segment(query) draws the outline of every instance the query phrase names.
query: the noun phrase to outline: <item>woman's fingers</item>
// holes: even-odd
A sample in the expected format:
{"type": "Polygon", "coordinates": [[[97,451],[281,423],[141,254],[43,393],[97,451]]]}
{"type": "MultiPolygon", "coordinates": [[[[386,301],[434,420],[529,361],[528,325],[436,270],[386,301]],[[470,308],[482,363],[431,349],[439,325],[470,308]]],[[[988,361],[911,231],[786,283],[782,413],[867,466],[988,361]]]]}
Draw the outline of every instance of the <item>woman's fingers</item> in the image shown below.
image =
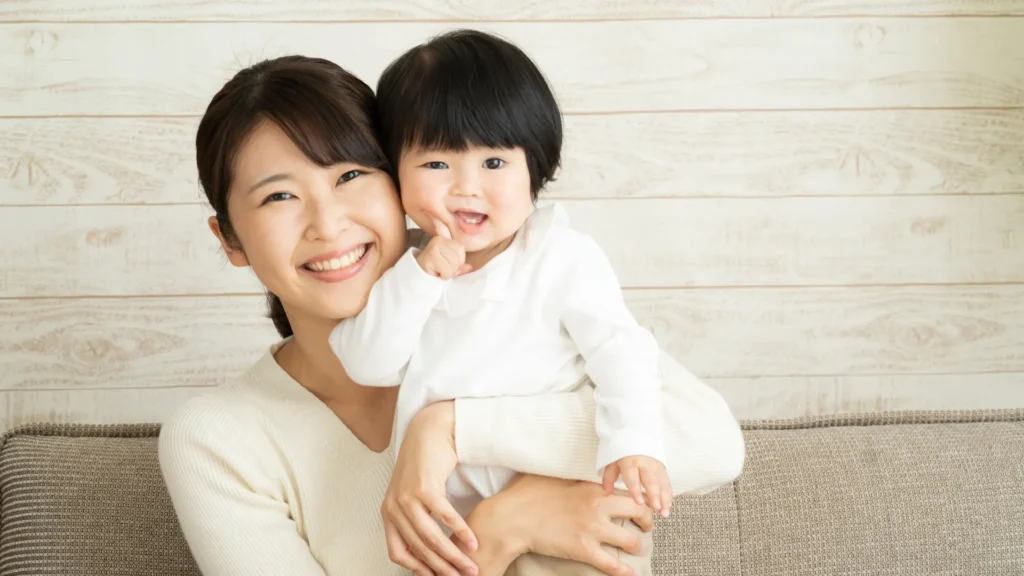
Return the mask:
{"type": "Polygon", "coordinates": [[[476,550],[477,546],[477,541],[475,536],[463,517],[459,514],[445,497],[441,496],[434,496],[425,502],[431,514],[439,519],[446,526],[471,550],[476,550]]]}
{"type": "Polygon", "coordinates": [[[605,498],[603,511],[609,518],[630,520],[637,524],[645,532],[649,532],[653,527],[653,518],[649,508],[643,504],[638,504],[629,497],[624,495],[618,495],[605,498]]]}
{"type": "MultiPolygon", "coordinates": [[[[427,504],[420,504],[407,511],[407,516],[421,541],[447,565],[454,566],[464,574],[473,575],[478,573],[477,567],[442,531],[440,527],[430,514],[431,510],[435,508],[427,504]],[[424,508],[425,505],[431,508],[424,508]]],[[[452,509],[444,512],[445,516],[458,518],[462,523],[459,529],[462,534],[469,534],[469,538],[475,541],[472,532],[457,513],[452,509]]],[[[436,500],[432,500],[436,509],[444,509],[437,505],[436,500]]],[[[454,526],[459,526],[459,522],[453,522],[454,526]]]]}
{"type": "Polygon", "coordinates": [[[587,547],[583,557],[579,560],[610,576],[636,576],[635,572],[627,565],[597,544],[587,547]]]}
{"type": "MultiPolygon", "coordinates": [[[[427,565],[439,576],[459,576],[458,570],[433,550],[421,537],[419,532],[406,516],[399,516],[396,520],[397,527],[402,537],[406,542],[414,555],[427,565]]],[[[429,522],[439,529],[435,523],[422,510],[422,515],[426,516],[429,522]]]]}
{"type": "Polygon", "coordinates": [[[385,523],[385,537],[387,545],[389,557],[392,562],[411,571],[416,576],[435,576],[435,574],[429,567],[414,556],[394,525],[390,523],[385,523]]]}
{"type": "MultiPolygon", "coordinates": [[[[625,552],[634,556],[639,556],[644,553],[643,546],[643,540],[640,533],[616,522],[612,522],[605,525],[604,533],[599,536],[599,540],[602,544],[621,549],[625,552]]],[[[631,520],[621,520],[625,523],[631,523],[631,520]]]]}

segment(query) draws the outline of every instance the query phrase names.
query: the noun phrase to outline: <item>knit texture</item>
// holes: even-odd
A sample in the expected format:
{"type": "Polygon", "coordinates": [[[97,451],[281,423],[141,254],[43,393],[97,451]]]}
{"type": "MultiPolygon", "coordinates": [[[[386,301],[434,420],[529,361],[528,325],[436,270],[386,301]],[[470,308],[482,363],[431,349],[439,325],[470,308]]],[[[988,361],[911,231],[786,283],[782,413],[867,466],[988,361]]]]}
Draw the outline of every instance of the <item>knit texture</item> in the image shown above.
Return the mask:
{"type": "MultiPolygon", "coordinates": [[[[1024,410],[890,413],[744,422],[748,458],[743,477],[709,494],[677,497],[671,518],[656,522],[653,570],[658,576],[863,575],[999,575],[1024,573],[1024,410]]],[[[0,575],[56,574],[197,576],[156,466],[156,426],[85,426],[39,425],[19,428],[5,435],[0,446],[0,575]]]]}

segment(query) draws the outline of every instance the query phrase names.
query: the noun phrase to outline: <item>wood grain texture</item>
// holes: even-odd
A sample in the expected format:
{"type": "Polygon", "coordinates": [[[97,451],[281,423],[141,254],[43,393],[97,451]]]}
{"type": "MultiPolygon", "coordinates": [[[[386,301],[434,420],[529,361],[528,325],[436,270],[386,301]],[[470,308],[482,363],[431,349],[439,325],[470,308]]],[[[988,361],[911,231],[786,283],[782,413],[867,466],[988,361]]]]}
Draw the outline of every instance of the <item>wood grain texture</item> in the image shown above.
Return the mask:
{"type": "Polygon", "coordinates": [[[0,204],[53,205],[81,203],[94,204],[194,202],[204,199],[198,183],[195,155],[195,135],[198,118],[32,118],[0,120],[0,178],[0,204]]]}
{"type": "MultiPolygon", "coordinates": [[[[609,256],[624,287],[734,286],[1008,282],[1024,282],[1024,195],[923,196],[757,199],[596,200],[563,202],[574,227],[595,237],[609,256]]],[[[231,268],[206,225],[207,209],[198,205],[143,206],[5,207],[0,213],[0,298],[184,294],[259,293],[259,283],[247,268],[231,268]]]]}
{"type": "Polygon", "coordinates": [[[90,0],[86,6],[79,0],[5,0],[0,6],[0,21],[38,20],[43,21],[286,21],[417,20],[426,19],[471,20],[642,19],[730,17],[803,17],[849,15],[913,15],[917,16],[1024,15],[1024,2],[1017,0],[919,0],[912,2],[894,2],[888,0],[720,0],[697,2],[668,2],[656,0],[605,0],[582,2],[570,0],[551,0],[544,2],[533,0],[492,0],[468,2],[464,0],[359,0],[355,1],[307,0],[300,2],[281,0],[238,1],[224,0],[197,2],[193,0],[90,0]]]}
{"type": "Polygon", "coordinates": [[[710,196],[869,195],[1024,192],[1024,112],[1017,110],[962,111],[948,110],[863,111],[751,112],[635,114],[604,116],[570,116],[567,121],[564,169],[550,190],[551,197],[616,198],[710,196]]]}
{"type": "MultiPolygon", "coordinates": [[[[658,111],[662,110],[974,107],[1024,106],[1024,18],[913,19],[856,18],[842,19],[619,21],[577,23],[483,23],[473,26],[507,36],[532,55],[550,79],[566,112],[658,111]]],[[[242,66],[285,53],[304,53],[336,60],[372,85],[385,65],[415,43],[453,26],[433,22],[392,24],[8,24],[0,33],[0,116],[119,115],[199,115],[221,84],[242,66]]]]}
{"type": "MultiPolygon", "coordinates": [[[[1024,286],[931,286],[910,287],[696,290],[627,290],[626,299],[639,322],[651,329],[664,348],[702,378],[719,379],[774,378],[779,381],[813,376],[815,382],[854,376],[899,375],[939,375],[949,373],[1024,372],[1024,286]]],[[[212,385],[241,372],[278,338],[263,313],[263,298],[256,296],[0,301],[0,320],[8,329],[0,333],[0,390],[170,387],[212,385]]]]}
{"type": "Polygon", "coordinates": [[[987,282],[1020,282],[1024,277],[1024,226],[1024,195],[997,196],[952,196],[841,198],[627,200],[564,202],[575,227],[595,237],[613,262],[623,287],[822,285],[987,282]]]}
{"type": "MultiPolygon", "coordinates": [[[[953,110],[864,111],[676,113],[567,116],[563,169],[543,197],[548,198],[662,198],[722,196],[792,196],[956,194],[1024,192],[1024,110],[959,111],[953,110]]],[[[193,203],[202,197],[195,172],[194,137],[198,118],[17,118],[0,120],[0,191],[0,205],[116,204],[123,203],[193,203]]]]}
{"type": "Polygon", "coordinates": [[[267,346],[278,339],[270,321],[263,316],[265,301],[260,295],[211,298],[172,298],[17,300],[0,301],[0,323],[7,328],[0,336],[0,355],[5,359],[0,368],[0,389],[190,387],[218,384],[238,374],[258,358],[267,346]]]}
{"type": "Polygon", "coordinates": [[[1001,286],[926,286],[778,289],[628,290],[629,303],[637,318],[655,334],[662,346],[700,376],[717,378],[902,374],[928,374],[1024,371],[1024,285],[1001,286]]]}
{"type": "Polygon", "coordinates": [[[177,388],[49,390],[29,390],[0,392],[0,430],[6,430],[19,425],[42,422],[55,423],[91,423],[96,424],[165,422],[187,398],[202,392],[204,388],[177,388]]]}
{"type": "Polygon", "coordinates": [[[954,410],[1024,408],[1024,372],[994,374],[894,375],[884,376],[816,377],[729,379],[711,379],[706,382],[725,398],[736,417],[742,419],[767,419],[898,410],[954,410]]]}
{"type": "MultiPolygon", "coordinates": [[[[925,376],[829,377],[735,379],[708,379],[707,383],[723,395],[736,417],[741,419],[784,418],[882,410],[955,410],[1024,407],[1024,373],[925,376]]],[[[143,388],[0,391],[0,430],[34,422],[89,423],[107,424],[124,422],[163,423],[187,398],[205,391],[203,387],[175,387],[171,388],[143,388]]]]}

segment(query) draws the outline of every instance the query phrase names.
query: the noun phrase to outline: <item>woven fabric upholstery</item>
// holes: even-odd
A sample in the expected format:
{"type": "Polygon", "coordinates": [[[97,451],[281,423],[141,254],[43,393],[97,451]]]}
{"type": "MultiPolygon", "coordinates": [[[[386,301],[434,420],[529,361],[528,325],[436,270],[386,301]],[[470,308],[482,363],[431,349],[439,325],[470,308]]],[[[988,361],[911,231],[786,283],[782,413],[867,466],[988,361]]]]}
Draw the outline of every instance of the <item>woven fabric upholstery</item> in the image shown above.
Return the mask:
{"type": "Polygon", "coordinates": [[[981,575],[1024,574],[1024,411],[994,411],[990,412],[898,413],[747,423],[745,434],[748,453],[745,472],[736,485],[744,576],[981,575]]]}
{"type": "Polygon", "coordinates": [[[651,562],[654,576],[741,576],[739,529],[734,484],[729,484],[709,494],[698,496],[679,496],[674,501],[669,519],[657,518],[654,533],[655,552],[651,562]]]}
{"type": "Polygon", "coordinates": [[[196,576],[200,574],[186,546],[159,471],[156,455],[157,425],[94,426],[39,425],[20,428],[5,435],[0,450],[0,573],[5,576],[62,574],[128,576],[142,575],[196,576]]]}
{"type": "MultiPolygon", "coordinates": [[[[954,412],[903,412],[742,423],[747,445],[747,463],[742,478],[707,495],[677,497],[671,518],[656,521],[653,572],[660,576],[746,576],[985,575],[1024,574],[1024,410],[954,412]]],[[[194,576],[199,574],[182,537],[156,464],[156,425],[81,426],[39,425],[19,428],[5,435],[0,446],[0,576],[71,574],[87,576],[152,574],[194,576]]]]}

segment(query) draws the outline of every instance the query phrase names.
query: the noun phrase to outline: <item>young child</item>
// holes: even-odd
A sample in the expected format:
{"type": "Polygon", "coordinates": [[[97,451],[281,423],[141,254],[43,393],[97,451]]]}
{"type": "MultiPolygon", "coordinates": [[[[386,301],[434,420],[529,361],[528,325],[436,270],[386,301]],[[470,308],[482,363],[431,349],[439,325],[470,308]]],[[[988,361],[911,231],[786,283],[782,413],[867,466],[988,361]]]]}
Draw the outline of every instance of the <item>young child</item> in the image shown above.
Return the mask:
{"type": "MultiPolygon", "coordinates": [[[[395,445],[399,447],[407,425],[420,409],[439,400],[568,391],[589,378],[594,383],[599,451],[595,464],[607,489],[620,484],[666,516],[672,492],[665,469],[657,342],[630,314],[610,262],[592,238],[569,227],[565,211],[557,204],[535,209],[538,193],[552,178],[560,160],[562,141],[561,115],[551,89],[533,62],[514,45],[482,32],[455,31],[405,53],[384,72],[377,87],[381,135],[408,216],[433,238],[422,249],[412,248],[376,283],[361,314],[342,322],[331,334],[330,343],[353,380],[366,386],[401,386],[396,411],[395,445]]],[[[512,470],[460,467],[447,483],[451,503],[464,515],[480,500],[501,490],[514,476],[512,470]]]]}

